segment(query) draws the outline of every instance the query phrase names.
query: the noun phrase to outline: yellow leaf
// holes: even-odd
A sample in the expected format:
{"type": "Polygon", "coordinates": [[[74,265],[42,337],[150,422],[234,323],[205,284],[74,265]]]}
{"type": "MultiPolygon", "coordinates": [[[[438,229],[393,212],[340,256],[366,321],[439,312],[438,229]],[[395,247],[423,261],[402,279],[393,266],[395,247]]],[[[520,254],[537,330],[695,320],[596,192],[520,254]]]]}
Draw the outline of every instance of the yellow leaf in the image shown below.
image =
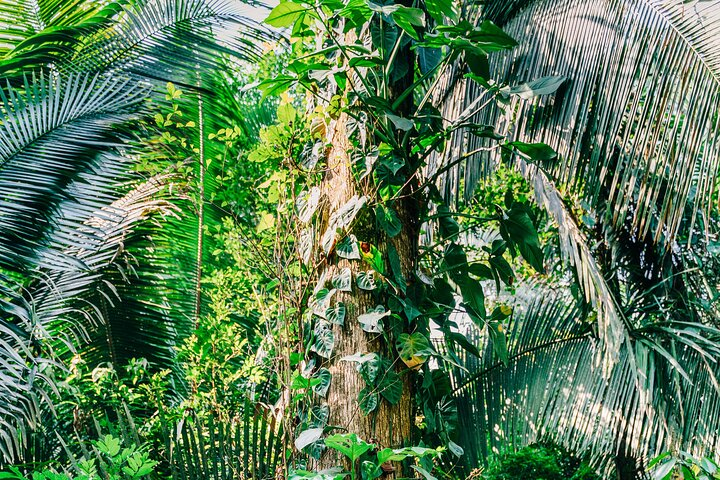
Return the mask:
{"type": "Polygon", "coordinates": [[[261,215],[260,220],[256,228],[257,233],[260,233],[268,229],[273,227],[275,223],[275,216],[270,213],[266,212],[261,215]]]}
{"type": "Polygon", "coordinates": [[[281,94],[281,104],[290,103],[292,103],[293,97],[286,91],[281,94]]]}

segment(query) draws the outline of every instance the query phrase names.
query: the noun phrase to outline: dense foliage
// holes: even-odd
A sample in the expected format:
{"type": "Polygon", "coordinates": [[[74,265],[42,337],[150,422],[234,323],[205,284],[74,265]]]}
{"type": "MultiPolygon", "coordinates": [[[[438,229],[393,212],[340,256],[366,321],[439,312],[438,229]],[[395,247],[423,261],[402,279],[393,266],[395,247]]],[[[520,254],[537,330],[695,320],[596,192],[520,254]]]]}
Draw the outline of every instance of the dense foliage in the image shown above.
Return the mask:
{"type": "Polygon", "coordinates": [[[383,478],[466,479],[719,479],[720,415],[717,234],[718,116],[720,11],[715,2],[632,0],[578,2],[285,0],[264,12],[264,24],[247,18],[247,5],[233,0],[0,0],[0,479],[372,479],[383,478]]]}

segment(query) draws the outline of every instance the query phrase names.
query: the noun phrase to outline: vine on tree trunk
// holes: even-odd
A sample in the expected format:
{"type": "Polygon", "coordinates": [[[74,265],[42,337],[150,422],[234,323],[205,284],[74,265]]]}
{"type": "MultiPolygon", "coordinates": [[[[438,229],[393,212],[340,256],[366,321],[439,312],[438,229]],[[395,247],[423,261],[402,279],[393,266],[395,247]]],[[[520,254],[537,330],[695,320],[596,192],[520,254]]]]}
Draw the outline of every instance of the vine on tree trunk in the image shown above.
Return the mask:
{"type": "Polygon", "coordinates": [[[546,145],[506,142],[489,126],[472,123],[477,109],[470,108],[457,119],[443,119],[437,104],[444,96],[437,87],[454,69],[467,70],[464,81],[477,81],[487,89],[488,102],[513,94],[530,95],[527,88],[515,91],[490,81],[487,54],[515,47],[516,42],[488,20],[476,26],[460,16],[451,1],[439,0],[402,4],[330,0],[280,2],[265,21],[273,26],[291,28],[293,40],[311,50],[290,64],[289,73],[260,83],[266,96],[305,90],[310,98],[308,116],[299,115],[286,99],[279,117],[282,124],[268,131],[290,172],[295,224],[301,226],[294,238],[296,256],[306,279],[315,278],[298,314],[298,351],[292,358],[291,403],[297,413],[294,446],[309,457],[297,456],[294,478],[388,478],[416,473],[432,479],[438,456],[462,456],[462,448],[453,441],[455,425],[449,379],[441,365],[455,361],[457,348],[478,355],[478,349],[460,334],[451,314],[459,310],[488,332],[500,360],[508,361],[503,324],[513,312],[505,306],[487,312],[481,280],[512,284],[513,272],[504,254],[520,255],[541,272],[543,259],[531,212],[509,192],[496,214],[483,221],[497,223],[502,238],[485,247],[482,258],[468,259],[455,213],[444,202],[435,184],[447,168],[428,169],[429,159],[443,155],[449,138],[460,132],[485,137],[504,158],[516,154],[532,159],[549,160],[556,154],[546,145]],[[438,350],[430,340],[431,321],[442,335],[444,347],[438,350]]]}

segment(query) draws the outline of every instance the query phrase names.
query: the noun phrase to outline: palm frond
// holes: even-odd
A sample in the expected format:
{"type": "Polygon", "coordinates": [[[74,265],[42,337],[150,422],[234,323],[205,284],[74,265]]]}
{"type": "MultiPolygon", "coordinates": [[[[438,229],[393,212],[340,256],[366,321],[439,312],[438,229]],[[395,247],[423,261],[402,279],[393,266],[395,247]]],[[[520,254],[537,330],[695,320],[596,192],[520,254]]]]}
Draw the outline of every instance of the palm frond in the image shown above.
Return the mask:
{"type": "Polygon", "coordinates": [[[31,0],[5,0],[0,3],[0,57],[5,55],[21,42],[42,29],[42,21],[33,6],[37,3],[31,0]]]}
{"type": "Polygon", "coordinates": [[[186,480],[198,478],[217,480],[228,480],[236,478],[251,478],[260,480],[280,478],[282,474],[285,441],[282,429],[282,423],[277,421],[271,410],[262,404],[246,401],[240,416],[231,422],[224,422],[211,416],[206,419],[201,419],[195,416],[188,416],[182,419],[171,434],[170,444],[173,478],[177,480],[186,480]]]}
{"type": "Polygon", "coordinates": [[[262,44],[275,39],[276,35],[243,15],[242,3],[231,0],[141,0],[129,3],[113,28],[102,31],[87,40],[85,47],[79,50],[66,67],[81,71],[95,70],[130,72],[145,78],[165,82],[170,81],[183,86],[209,89],[225,55],[240,60],[255,60],[261,53],[262,44]]]}
{"type": "MultiPolygon", "coordinates": [[[[118,289],[132,279],[132,272],[127,271],[128,257],[125,247],[148,230],[135,232],[137,225],[155,213],[168,214],[173,211],[169,203],[154,198],[164,184],[164,178],[156,178],[123,194],[122,185],[132,178],[127,144],[122,137],[123,125],[136,116],[137,102],[145,96],[148,88],[126,80],[77,75],[67,78],[55,77],[48,81],[43,76],[27,82],[24,93],[11,90],[2,93],[4,112],[0,175],[0,263],[6,274],[16,274],[13,279],[3,279],[2,329],[13,333],[4,349],[7,354],[2,356],[9,393],[3,400],[12,406],[3,410],[2,448],[7,459],[15,459],[25,436],[17,431],[37,419],[41,409],[51,408],[50,401],[38,402],[53,382],[37,382],[37,388],[26,378],[48,374],[37,366],[60,363],[77,348],[90,341],[104,340],[105,351],[114,349],[112,339],[107,338],[107,309],[118,304],[118,289]]],[[[143,304],[144,313],[153,312],[156,317],[137,315],[135,334],[145,341],[146,353],[156,351],[161,359],[167,352],[174,336],[172,323],[157,319],[163,296],[153,304],[143,304]]]]}
{"type": "Polygon", "coordinates": [[[580,230],[575,220],[551,180],[535,166],[529,165],[518,158],[517,163],[518,167],[528,181],[532,184],[536,199],[558,226],[558,237],[561,253],[573,268],[586,301],[594,307],[597,317],[598,335],[602,342],[605,370],[611,368],[618,359],[624,343],[630,341],[629,334],[632,328],[623,312],[600,269],[586,238],[580,230]]]}
{"type": "Polygon", "coordinates": [[[718,350],[717,330],[704,337],[710,339],[695,347],[680,343],[678,335],[697,340],[699,327],[694,324],[666,326],[673,331],[644,331],[631,349],[622,349],[617,367],[607,377],[593,362],[600,347],[573,300],[563,290],[533,289],[535,295],[526,310],[518,308],[514,313],[508,339],[510,362],[506,367],[494,357],[491,343],[476,332],[474,340],[486,345],[482,359],[466,356],[464,365],[469,371],[457,368],[452,375],[460,417],[478,429],[461,429],[461,442],[469,462],[485,459],[505,446],[519,448],[542,440],[551,440],[580,455],[587,455],[592,464],[609,475],[616,455],[639,459],[645,462],[662,452],[676,448],[702,455],[714,452],[720,444],[720,405],[715,378],[720,371],[716,361],[711,359],[718,350]],[[635,370],[647,377],[647,396],[640,395],[635,380],[635,370]],[[678,374],[678,365],[689,374],[686,380],[678,374]],[[668,349],[673,352],[674,361],[660,351],[668,349]]]}
{"type": "MultiPolygon", "coordinates": [[[[720,68],[718,41],[720,37],[720,12],[714,2],[687,2],[680,0],[599,0],[587,1],[487,1],[480,14],[502,26],[520,44],[511,54],[491,57],[492,78],[514,82],[527,81],[548,75],[564,75],[568,82],[556,95],[525,100],[514,98],[507,109],[488,108],[474,120],[487,124],[501,122],[511,139],[549,144],[559,152],[560,160],[546,167],[553,181],[588,201],[592,209],[602,210],[613,225],[619,226],[629,219],[638,235],[666,245],[672,242],[680,227],[685,205],[691,205],[694,211],[708,216],[720,160],[719,140],[720,68]]],[[[496,159],[477,155],[463,169],[453,172],[463,176],[467,195],[496,159]]],[[[451,96],[459,109],[484,93],[481,87],[471,82],[459,82],[451,96]]],[[[483,144],[480,139],[469,137],[468,152],[483,144]]],[[[695,214],[688,222],[697,221],[695,214]]]]}
{"type": "MultiPolygon", "coordinates": [[[[37,257],[37,265],[31,273],[36,280],[25,287],[23,297],[16,297],[3,305],[7,318],[2,324],[20,332],[14,345],[18,352],[22,352],[26,366],[29,362],[51,364],[60,369],[75,349],[83,347],[84,359],[93,363],[144,356],[163,368],[168,365],[178,326],[172,324],[161,314],[170,308],[161,304],[167,297],[159,296],[153,304],[135,308],[129,301],[127,308],[140,316],[123,325],[112,324],[122,318],[108,315],[108,311],[123,301],[122,293],[127,284],[135,281],[130,273],[117,278],[127,261],[125,249],[139,233],[137,229],[149,217],[158,213],[165,215],[174,213],[172,205],[154,198],[163,184],[160,179],[154,179],[84,218],[82,210],[75,207],[88,201],[79,191],[102,197],[119,192],[114,182],[127,176],[127,167],[118,156],[102,170],[96,169],[68,189],[73,196],[58,206],[56,217],[56,225],[37,257]],[[143,355],[129,355],[116,349],[124,344],[108,334],[113,328],[131,331],[143,349],[143,355]]],[[[46,409],[53,408],[46,394],[44,400],[18,427],[21,431],[9,437],[25,438],[22,428],[34,428],[33,421],[46,409]]],[[[42,395],[53,384],[49,381],[28,391],[33,395],[42,395]]],[[[7,460],[21,460],[17,444],[15,451],[8,448],[7,460]]],[[[21,404],[27,400],[20,395],[6,400],[21,404]]]]}
{"type": "Polygon", "coordinates": [[[111,21],[121,9],[118,3],[96,2],[80,0],[4,0],[0,4],[0,73],[3,77],[22,76],[23,72],[42,68],[71,55],[83,42],[85,38],[108,26],[111,21]]]}
{"type": "MultiPolygon", "coordinates": [[[[9,88],[0,91],[1,108],[4,114],[0,128],[0,245],[0,266],[10,269],[26,268],[37,246],[42,243],[43,235],[51,225],[55,207],[66,195],[65,188],[96,163],[102,153],[120,148],[123,143],[114,130],[116,126],[133,118],[137,103],[144,99],[148,91],[144,86],[126,79],[105,77],[97,75],[72,75],[66,78],[40,74],[31,81],[26,79],[24,92],[9,88]]],[[[95,201],[84,207],[89,211],[100,209],[105,204],[95,201]]],[[[92,198],[87,191],[85,197],[92,198]]]]}

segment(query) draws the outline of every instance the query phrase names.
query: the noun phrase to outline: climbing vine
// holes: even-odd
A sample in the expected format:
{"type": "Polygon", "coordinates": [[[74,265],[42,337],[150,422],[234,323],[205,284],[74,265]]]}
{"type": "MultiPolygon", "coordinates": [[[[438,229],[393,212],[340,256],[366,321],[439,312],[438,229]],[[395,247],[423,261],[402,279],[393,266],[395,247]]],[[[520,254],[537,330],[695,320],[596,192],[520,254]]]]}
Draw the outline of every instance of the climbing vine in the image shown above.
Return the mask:
{"type": "Polygon", "coordinates": [[[464,451],[452,440],[457,421],[452,403],[450,381],[442,366],[456,361],[459,349],[479,356],[479,350],[458,330],[457,315],[464,315],[486,332],[498,358],[506,363],[508,354],[504,331],[513,310],[504,305],[490,305],[483,285],[512,285],[514,276],[509,257],[522,257],[536,272],[543,272],[543,256],[531,208],[508,190],[501,203],[486,206],[487,216],[466,218],[447,203],[436,186],[444,173],[477,152],[451,152],[448,144],[454,134],[474,135],[488,140],[487,154],[511,161],[515,154],[531,161],[551,161],[556,155],[547,145],[505,141],[493,126],[474,123],[474,115],[493,101],[502,106],[509,95],[533,96],[554,92],[565,79],[553,76],[517,86],[500,85],[491,79],[488,55],[515,47],[517,43],[489,20],[474,26],[447,0],[406,3],[378,3],[356,0],[287,1],[278,4],[265,21],[274,27],[290,29],[291,41],[309,49],[289,64],[288,72],[259,84],[265,95],[284,95],[278,116],[280,124],[265,130],[258,156],[277,156],[282,169],[273,174],[274,198],[285,199],[278,211],[289,217],[291,252],[297,280],[307,285],[291,309],[298,322],[286,339],[295,346],[289,357],[289,403],[295,410],[295,447],[318,461],[327,449],[341,453],[347,471],[311,472],[312,461],[299,460],[295,478],[356,478],[357,471],[370,480],[393,471],[392,463],[415,458],[412,468],[432,479],[433,459],[447,450],[458,458],[464,451]],[[364,384],[353,401],[365,417],[378,414],[384,402],[393,407],[413,391],[412,411],[406,413],[414,419],[414,445],[433,445],[439,448],[411,447],[395,448],[358,437],[357,432],[329,434],[343,426],[330,424],[330,407],[326,401],[333,382],[333,362],[351,362],[364,384]],[[441,110],[446,84],[455,81],[478,82],[488,94],[454,119],[443,118],[441,110]],[[336,359],[336,341],[349,328],[359,328],[377,351],[358,351],[336,359]],[[462,239],[468,230],[494,227],[500,235],[481,249],[467,250],[462,239]],[[335,192],[327,187],[344,174],[348,194],[333,206],[335,192]],[[294,103],[288,92],[305,94],[307,104],[294,103]]]}

